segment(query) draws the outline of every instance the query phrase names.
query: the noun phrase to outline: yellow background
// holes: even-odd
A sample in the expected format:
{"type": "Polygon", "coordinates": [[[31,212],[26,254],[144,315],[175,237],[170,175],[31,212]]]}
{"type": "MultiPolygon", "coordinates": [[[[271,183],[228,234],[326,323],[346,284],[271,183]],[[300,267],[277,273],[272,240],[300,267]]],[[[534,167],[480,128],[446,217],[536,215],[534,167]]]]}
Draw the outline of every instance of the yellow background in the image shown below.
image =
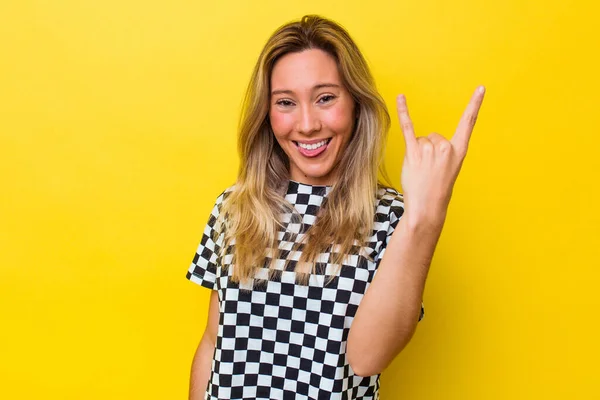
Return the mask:
{"type": "Polygon", "coordinates": [[[599,6],[593,1],[516,0],[487,2],[478,0],[244,2],[175,0],[165,1],[118,0],[0,1],[0,381],[0,399],[185,399],[190,361],[205,324],[208,292],[184,279],[215,197],[236,178],[237,162],[235,131],[242,95],[261,46],[278,25],[311,12],[333,18],[346,26],[366,55],[394,119],[388,146],[388,170],[397,183],[404,149],[393,106],[396,93],[406,93],[418,134],[434,131],[450,136],[473,89],[483,83],[489,89],[431,270],[425,295],[426,315],[410,345],[382,376],[382,399],[600,399],[599,376],[600,238],[599,185],[600,159],[599,6]]]}

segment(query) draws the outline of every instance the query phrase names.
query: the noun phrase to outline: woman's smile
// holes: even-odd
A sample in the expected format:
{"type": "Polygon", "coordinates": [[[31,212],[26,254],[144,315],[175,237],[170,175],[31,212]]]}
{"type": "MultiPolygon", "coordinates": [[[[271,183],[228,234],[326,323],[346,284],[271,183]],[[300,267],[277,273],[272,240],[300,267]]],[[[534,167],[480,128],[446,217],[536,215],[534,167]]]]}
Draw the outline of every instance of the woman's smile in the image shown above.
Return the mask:
{"type": "Polygon", "coordinates": [[[326,151],[331,138],[328,139],[320,140],[316,142],[314,141],[306,142],[308,141],[293,141],[298,148],[298,150],[303,156],[311,158],[318,156],[326,151]]]}

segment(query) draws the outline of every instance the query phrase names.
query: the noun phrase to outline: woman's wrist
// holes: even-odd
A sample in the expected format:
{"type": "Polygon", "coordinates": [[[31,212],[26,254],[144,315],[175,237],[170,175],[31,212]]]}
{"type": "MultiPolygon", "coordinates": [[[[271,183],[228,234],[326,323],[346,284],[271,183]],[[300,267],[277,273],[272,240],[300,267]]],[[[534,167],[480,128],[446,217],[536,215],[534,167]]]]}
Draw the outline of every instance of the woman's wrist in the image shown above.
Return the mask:
{"type": "Polygon", "coordinates": [[[424,209],[410,209],[406,208],[401,220],[408,231],[419,234],[438,233],[442,230],[446,217],[447,213],[445,209],[440,210],[424,209]]]}

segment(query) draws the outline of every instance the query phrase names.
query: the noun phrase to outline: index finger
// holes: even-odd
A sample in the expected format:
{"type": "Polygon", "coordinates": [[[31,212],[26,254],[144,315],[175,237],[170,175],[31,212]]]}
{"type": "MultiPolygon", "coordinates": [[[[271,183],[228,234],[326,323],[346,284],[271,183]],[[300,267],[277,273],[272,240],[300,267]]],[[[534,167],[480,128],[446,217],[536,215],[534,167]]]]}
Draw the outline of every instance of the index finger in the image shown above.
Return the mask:
{"type": "Polygon", "coordinates": [[[463,114],[456,131],[451,140],[451,142],[456,149],[463,154],[466,154],[467,148],[477,119],[478,113],[482,104],[485,93],[485,86],[479,86],[475,91],[463,114]]]}
{"type": "Polygon", "coordinates": [[[397,97],[397,111],[400,124],[403,134],[405,141],[407,154],[411,153],[413,149],[417,147],[417,143],[412,122],[409,115],[405,96],[402,94],[397,97]]]}

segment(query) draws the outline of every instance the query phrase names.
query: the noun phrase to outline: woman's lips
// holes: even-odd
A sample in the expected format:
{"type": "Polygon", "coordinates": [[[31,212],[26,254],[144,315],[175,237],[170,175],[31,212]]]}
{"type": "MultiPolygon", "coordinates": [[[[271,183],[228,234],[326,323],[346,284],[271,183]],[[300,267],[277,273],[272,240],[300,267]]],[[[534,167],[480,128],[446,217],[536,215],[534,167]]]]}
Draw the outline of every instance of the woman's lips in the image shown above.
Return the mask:
{"type": "Polygon", "coordinates": [[[306,157],[311,158],[315,157],[323,153],[328,147],[331,140],[332,139],[328,139],[326,143],[314,149],[308,149],[301,146],[298,142],[294,142],[298,150],[302,155],[306,157]]]}

